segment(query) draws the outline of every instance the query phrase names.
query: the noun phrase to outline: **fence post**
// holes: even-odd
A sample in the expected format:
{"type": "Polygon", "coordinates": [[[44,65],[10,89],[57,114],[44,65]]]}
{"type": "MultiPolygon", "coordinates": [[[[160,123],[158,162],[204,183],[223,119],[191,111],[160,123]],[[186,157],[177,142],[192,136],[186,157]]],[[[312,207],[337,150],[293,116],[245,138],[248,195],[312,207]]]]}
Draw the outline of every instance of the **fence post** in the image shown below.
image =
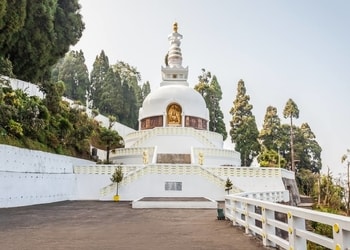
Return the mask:
{"type": "Polygon", "coordinates": [[[306,230],[305,229],[305,220],[306,219],[294,216],[293,216],[292,212],[288,211],[287,213],[288,223],[289,246],[289,249],[291,250],[306,249],[306,239],[299,237],[296,234],[296,229],[306,230]]]}
{"type": "Polygon", "coordinates": [[[261,207],[262,213],[262,236],[263,244],[265,247],[269,246],[273,247],[277,246],[272,241],[268,240],[268,236],[272,234],[273,235],[275,235],[275,227],[267,223],[268,220],[273,220],[275,219],[275,215],[274,211],[265,209],[265,207],[261,207]]]}
{"type": "Polygon", "coordinates": [[[350,249],[350,232],[346,230],[343,230],[342,225],[340,225],[337,223],[336,223],[332,226],[333,230],[333,234],[334,244],[333,249],[350,249]]]}

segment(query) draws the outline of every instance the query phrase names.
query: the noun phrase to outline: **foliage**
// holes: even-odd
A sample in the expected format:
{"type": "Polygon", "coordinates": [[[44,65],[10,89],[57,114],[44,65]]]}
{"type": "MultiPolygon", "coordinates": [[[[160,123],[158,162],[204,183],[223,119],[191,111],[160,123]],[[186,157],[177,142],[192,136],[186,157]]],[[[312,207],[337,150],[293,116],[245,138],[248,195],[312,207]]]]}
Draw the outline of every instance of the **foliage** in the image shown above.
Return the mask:
{"type": "Polygon", "coordinates": [[[328,172],[327,175],[321,175],[317,181],[314,186],[314,196],[318,197],[317,208],[321,208],[321,207],[329,209],[335,212],[339,212],[340,210],[344,208],[343,200],[344,196],[344,191],[343,187],[342,187],[336,183],[328,168],[328,172]]]}
{"type": "Polygon", "coordinates": [[[262,145],[268,149],[269,150],[273,150],[278,151],[281,145],[280,132],[281,125],[280,120],[277,113],[277,108],[276,108],[272,106],[268,106],[266,110],[266,111],[262,128],[260,131],[259,136],[259,140],[261,140],[262,145]]]}
{"type": "Polygon", "coordinates": [[[121,83],[121,91],[123,98],[124,104],[123,111],[119,115],[119,121],[124,124],[132,128],[137,129],[138,125],[138,115],[139,109],[142,105],[142,90],[138,83],[141,79],[141,74],[137,71],[136,67],[130,65],[122,61],[118,61],[117,63],[111,66],[114,72],[119,76],[121,83]]]}
{"type": "Polygon", "coordinates": [[[52,81],[60,81],[64,82],[65,86],[65,90],[64,95],[70,99],[74,100],[78,100],[85,104],[88,90],[90,85],[89,75],[84,56],[83,52],[81,51],[71,51],[67,53],[63,60],[61,60],[54,66],[52,70],[51,77],[52,81]]]}
{"type": "Polygon", "coordinates": [[[80,6],[77,0],[57,0],[37,1],[33,0],[11,1],[7,0],[6,4],[8,8],[0,23],[1,34],[0,39],[0,43],[2,50],[0,57],[8,59],[12,63],[13,69],[13,73],[20,79],[28,81],[37,82],[48,78],[51,66],[69,50],[69,46],[77,43],[81,36],[84,26],[81,15],[79,14],[80,6]]]}
{"type": "Polygon", "coordinates": [[[142,87],[137,83],[141,80],[141,76],[136,68],[124,62],[120,61],[113,65],[109,65],[109,61],[103,50],[100,55],[96,57],[91,74],[91,87],[89,91],[90,100],[94,109],[98,109],[100,113],[107,116],[112,115],[116,117],[118,122],[135,129],[138,129],[138,113],[144,99],[150,91],[150,85],[147,81],[142,87]]]}
{"type": "MultiPolygon", "coordinates": [[[[273,154],[266,153],[276,151],[283,158],[288,161],[282,162],[281,167],[292,166],[291,161],[292,155],[293,153],[294,164],[294,168],[297,172],[300,169],[309,169],[314,173],[318,173],[322,167],[321,160],[321,148],[317,142],[315,134],[312,131],[308,123],[304,123],[299,127],[292,124],[281,124],[277,113],[277,109],[272,106],[268,106],[265,114],[263,126],[259,134],[259,139],[263,147],[263,151],[259,154],[265,154],[258,157],[258,161],[261,166],[265,166],[268,165],[266,161],[274,161],[273,154]],[[260,162],[263,158],[265,162],[260,162]],[[269,156],[273,157],[269,160],[269,156]]],[[[298,117],[299,113],[299,110],[294,102],[290,98],[285,108],[284,113],[285,117],[298,117]]]]}
{"type": "Polygon", "coordinates": [[[92,102],[92,107],[95,109],[99,109],[101,106],[103,87],[107,73],[109,69],[109,60],[104,51],[103,50],[99,53],[101,54],[97,56],[93,64],[93,68],[90,75],[90,83],[89,98],[92,102]]]}
{"type": "Polygon", "coordinates": [[[241,153],[241,166],[250,166],[253,160],[258,154],[260,151],[260,145],[258,141],[258,137],[259,133],[256,124],[255,117],[252,113],[253,106],[249,103],[250,97],[246,93],[246,89],[243,80],[239,80],[237,87],[237,91],[236,98],[233,103],[233,106],[230,111],[232,118],[230,122],[231,128],[230,133],[231,141],[235,143],[235,150],[241,153]]]}
{"type": "Polygon", "coordinates": [[[151,91],[151,89],[149,81],[147,81],[142,85],[141,90],[141,99],[143,103],[144,100],[151,91]]]}
{"type": "Polygon", "coordinates": [[[283,114],[284,118],[290,118],[290,148],[291,162],[290,160],[291,167],[291,171],[295,172],[295,167],[294,148],[294,143],[293,124],[293,118],[299,118],[299,110],[295,102],[291,99],[289,99],[286,104],[284,109],[283,114]]]}
{"type": "Polygon", "coordinates": [[[123,171],[121,166],[118,166],[115,170],[115,171],[110,179],[113,183],[117,183],[116,195],[118,195],[119,191],[118,188],[119,190],[119,184],[123,179],[124,176],[123,171]]]}
{"type": "Polygon", "coordinates": [[[111,150],[117,148],[123,147],[124,146],[124,142],[122,137],[119,135],[117,131],[113,130],[112,129],[114,122],[115,124],[116,118],[112,116],[109,116],[109,126],[108,128],[102,127],[102,128],[100,132],[100,138],[103,143],[104,143],[106,151],[107,151],[107,160],[106,158],[107,164],[110,163],[109,158],[110,149],[111,150]]]}
{"type": "Polygon", "coordinates": [[[314,191],[315,191],[314,187],[318,180],[319,176],[320,175],[313,173],[311,170],[303,168],[299,170],[298,170],[295,177],[299,189],[299,193],[303,195],[310,196],[314,196],[312,197],[316,198],[314,191]]]}
{"type": "MultiPolygon", "coordinates": [[[[60,100],[61,98],[58,94],[63,92],[58,91],[50,95],[52,98],[47,99],[48,95],[44,100],[34,96],[29,96],[21,90],[14,90],[2,87],[0,93],[0,114],[2,118],[0,121],[0,142],[11,145],[52,152],[86,158],[90,158],[90,148],[89,141],[94,131],[99,131],[99,125],[85,114],[84,110],[78,108],[70,107],[68,103],[60,100]],[[55,108],[51,107],[48,110],[47,104],[53,105],[53,99],[55,104],[55,108]]],[[[57,90],[59,83],[57,84],[50,84],[53,90],[57,90]]]]}
{"type": "Polygon", "coordinates": [[[226,190],[228,195],[229,193],[229,192],[232,188],[233,185],[231,180],[228,178],[227,179],[225,185],[225,192],[226,190]]]}
{"type": "Polygon", "coordinates": [[[206,105],[209,111],[209,130],[219,133],[223,136],[223,140],[226,140],[227,136],[226,126],[225,126],[223,113],[220,107],[220,102],[222,99],[222,93],[221,88],[217,79],[215,75],[213,77],[210,72],[202,68],[202,74],[198,77],[199,83],[193,88],[196,90],[202,95],[206,103],[206,105]]]}
{"type": "Polygon", "coordinates": [[[261,167],[284,167],[286,164],[286,160],[276,151],[272,149],[267,149],[267,148],[263,146],[263,150],[262,151],[259,155],[257,159],[261,167]]]}
{"type": "Polygon", "coordinates": [[[348,158],[349,153],[350,155],[350,150],[348,149],[346,154],[343,155],[341,159],[341,163],[346,163],[347,174],[346,175],[346,179],[345,184],[344,182],[342,186],[345,187],[345,191],[346,195],[344,195],[345,203],[347,212],[347,216],[350,216],[350,162],[348,158]]]}
{"type": "Polygon", "coordinates": [[[316,137],[307,123],[304,123],[298,128],[293,129],[294,133],[294,146],[295,158],[297,161],[297,169],[305,168],[310,170],[315,173],[319,173],[321,169],[322,165],[321,160],[321,153],[322,149],[321,148],[316,140],[316,137]]]}

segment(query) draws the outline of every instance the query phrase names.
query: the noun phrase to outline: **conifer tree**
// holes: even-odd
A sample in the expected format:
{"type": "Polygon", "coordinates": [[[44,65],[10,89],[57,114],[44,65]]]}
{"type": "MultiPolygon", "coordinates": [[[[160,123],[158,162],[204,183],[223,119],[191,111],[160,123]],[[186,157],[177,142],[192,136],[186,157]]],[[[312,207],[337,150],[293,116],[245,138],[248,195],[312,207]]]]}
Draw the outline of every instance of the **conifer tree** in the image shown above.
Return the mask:
{"type": "Polygon", "coordinates": [[[226,127],[224,121],[224,115],[220,107],[220,102],[222,98],[222,91],[216,76],[212,76],[210,72],[202,68],[202,75],[198,76],[199,83],[193,88],[196,90],[202,95],[204,99],[209,110],[209,130],[219,133],[223,136],[223,140],[227,139],[227,134],[226,127]]]}
{"type": "Polygon", "coordinates": [[[64,95],[69,98],[73,100],[78,100],[85,105],[88,89],[90,86],[89,75],[87,67],[85,63],[84,53],[80,50],[81,51],[71,51],[66,54],[65,58],[56,65],[53,70],[52,77],[57,79],[63,81],[65,85],[65,91],[64,95]]]}
{"type": "Polygon", "coordinates": [[[141,99],[143,103],[144,100],[151,91],[151,89],[149,81],[147,81],[142,85],[141,90],[141,99]]]}
{"type": "Polygon", "coordinates": [[[289,118],[290,120],[290,147],[291,165],[291,169],[294,173],[295,171],[295,164],[294,149],[294,145],[293,122],[293,118],[299,118],[299,111],[298,107],[295,102],[291,99],[289,99],[286,104],[283,112],[284,118],[289,118]]]}
{"type": "Polygon", "coordinates": [[[250,99],[249,95],[246,94],[246,90],[243,79],[238,82],[236,98],[233,103],[233,106],[230,111],[232,118],[230,122],[231,128],[230,132],[231,140],[235,145],[235,150],[241,153],[241,166],[250,166],[253,160],[258,154],[260,151],[260,146],[258,141],[258,137],[259,133],[256,124],[255,117],[252,113],[253,106],[249,103],[250,99]]]}
{"type": "Polygon", "coordinates": [[[93,64],[93,68],[90,75],[90,82],[89,99],[92,102],[91,105],[92,108],[97,109],[101,106],[103,87],[104,82],[108,71],[110,67],[108,57],[106,56],[104,51],[102,49],[99,56],[96,56],[95,60],[93,64]]]}
{"type": "Polygon", "coordinates": [[[69,49],[69,46],[76,44],[80,38],[84,29],[84,24],[81,16],[79,12],[80,6],[77,0],[57,0],[37,1],[33,0],[19,1],[11,1],[1,1],[7,3],[7,10],[2,25],[0,20],[0,43],[2,50],[0,56],[10,60],[13,66],[13,73],[20,79],[33,82],[42,82],[50,78],[50,74],[51,66],[55,64],[59,58],[63,57],[69,49]]]}
{"type": "Polygon", "coordinates": [[[265,114],[263,126],[259,134],[259,138],[261,141],[262,145],[263,145],[268,149],[278,150],[281,144],[279,137],[280,125],[281,127],[280,119],[278,116],[277,112],[277,108],[276,108],[272,106],[268,106],[265,114]]]}

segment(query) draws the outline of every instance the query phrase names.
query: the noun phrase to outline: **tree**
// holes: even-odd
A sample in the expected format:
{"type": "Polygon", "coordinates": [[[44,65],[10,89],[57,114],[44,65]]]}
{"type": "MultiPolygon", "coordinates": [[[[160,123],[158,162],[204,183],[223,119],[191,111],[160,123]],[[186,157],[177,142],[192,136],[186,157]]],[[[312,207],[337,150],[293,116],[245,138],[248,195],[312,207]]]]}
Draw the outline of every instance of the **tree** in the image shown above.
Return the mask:
{"type": "MultiPolygon", "coordinates": [[[[20,11],[14,15],[17,25],[13,25],[17,31],[13,33],[9,30],[3,37],[10,33],[12,34],[1,43],[6,44],[5,55],[11,62],[13,66],[13,71],[17,78],[28,81],[35,82],[49,79],[50,75],[50,68],[69,50],[69,46],[76,44],[80,38],[84,29],[84,24],[81,16],[79,12],[80,6],[77,0],[52,0],[42,1],[29,0],[25,1],[15,1],[16,5],[12,7],[12,1],[6,1],[13,11],[20,11]],[[23,14],[24,16],[24,22],[22,26],[23,14]],[[25,9],[23,4],[26,4],[25,9]]],[[[8,22],[11,22],[10,15],[8,22]]]]}
{"type": "Polygon", "coordinates": [[[96,56],[96,58],[93,64],[93,68],[91,72],[90,78],[90,82],[89,99],[92,102],[91,107],[97,109],[101,107],[103,88],[103,84],[104,86],[106,76],[110,67],[108,57],[106,56],[104,51],[102,49],[99,56],[96,56]]]}
{"type": "Polygon", "coordinates": [[[137,71],[136,67],[134,67],[122,61],[118,61],[116,64],[112,65],[113,71],[118,74],[121,80],[123,92],[124,102],[124,111],[119,115],[123,117],[119,120],[124,124],[135,129],[138,127],[138,115],[139,109],[142,105],[142,90],[138,83],[141,79],[141,74],[137,71]]]}
{"type": "Polygon", "coordinates": [[[327,175],[324,175],[320,176],[320,180],[319,181],[315,186],[315,196],[319,195],[320,197],[318,207],[321,208],[327,208],[326,212],[338,212],[342,207],[342,201],[344,197],[344,191],[342,187],[340,185],[336,184],[332,175],[329,168],[328,167],[327,175]]]}
{"type": "Polygon", "coordinates": [[[148,95],[151,91],[151,89],[149,81],[147,81],[142,85],[141,90],[141,102],[143,103],[144,100],[148,95]]]}
{"type": "Polygon", "coordinates": [[[302,126],[296,128],[293,132],[295,136],[294,143],[294,148],[295,156],[298,161],[298,168],[305,168],[310,170],[314,173],[319,173],[322,167],[321,157],[321,153],[322,149],[321,148],[316,140],[316,136],[312,131],[308,123],[304,123],[300,125],[302,126]]]}
{"type": "Polygon", "coordinates": [[[25,23],[26,16],[26,12],[27,0],[19,0],[15,1],[3,0],[0,4],[0,45],[1,51],[0,57],[5,60],[8,60],[8,53],[17,40],[16,33],[22,30],[25,23]]]}
{"type": "Polygon", "coordinates": [[[241,166],[250,166],[253,160],[253,158],[257,156],[260,151],[260,145],[258,141],[258,137],[259,133],[256,124],[255,117],[252,113],[253,106],[249,103],[250,97],[246,94],[246,90],[243,79],[238,82],[236,98],[233,103],[233,106],[230,111],[232,118],[230,122],[231,128],[230,132],[231,140],[235,145],[235,150],[241,153],[241,166]]]}
{"type": "Polygon", "coordinates": [[[110,179],[113,183],[117,183],[116,194],[118,197],[119,193],[119,184],[123,179],[124,175],[122,169],[121,165],[120,167],[119,165],[115,170],[115,171],[110,179]]]}
{"type": "Polygon", "coordinates": [[[257,159],[260,166],[263,167],[284,167],[286,164],[286,160],[276,151],[272,149],[267,149],[264,145],[262,151],[259,155],[257,159]]]}
{"type": "Polygon", "coordinates": [[[314,194],[314,187],[318,180],[318,174],[313,173],[311,170],[307,169],[300,169],[297,173],[295,177],[299,189],[299,193],[308,196],[314,196],[314,198],[316,198],[314,194]]]}
{"type": "Polygon", "coordinates": [[[85,104],[88,90],[90,86],[89,75],[87,67],[85,63],[84,53],[80,50],[81,51],[71,51],[67,53],[63,61],[55,65],[53,71],[52,78],[63,81],[65,85],[65,96],[73,100],[79,100],[80,102],[85,104]]]}
{"type": "Polygon", "coordinates": [[[121,147],[124,145],[123,138],[119,135],[117,131],[113,130],[112,129],[114,122],[115,124],[116,118],[112,116],[109,116],[109,127],[107,128],[104,127],[101,129],[100,138],[103,143],[105,143],[106,147],[107,154],[106,161],[108,163],[110,163],[109,158],[110,150],[113,149],[121,147]]]}
{"type": "Polygon", "coordinates": [[[99,103],[97,107],[101,113],[107,116],[111,115],[116,117],[117,122],[122,122],[121,116],[123,115],[125,109],[124,106],[126,105],[125,100],[126,96],[124,98],[122,85],[120,77],[118,73],[114,72],[112,68],[109,68],[102,84],[101,89],[100,95],[100,99],[99,103]]]}
{"type": "Polygon", "coordinates": [[[294,149],[293,138],[294,140],[293,127],[293,118],[299,118],[299,110],[295,102],[291,99],[289,99],[286,104],[283,112],[284,118],[289,118],[290,120],[290,143],[291,161],[291,169],[294,173],[295,171],[295,164],[294,149]]]}
{"type": "Polygon", "coordinates": [[[280,129],[281,126],[280,119],[277,114],[277,108],[276,108],[272,106],[268,106],[266,110],[266,111],[262,128],[260,131],[259,135],[259,139],[261,140],[262,145],[266,147],[267,149],[271,149],[277,151],[278,151],[281,145],[281,142],[279,137],[280,129]]]}
{"type": "Polygon", "coordinates": [[[346,201],[346,206],[347,216],[350,216],[350,162],[348,158],[349,153],[350,155],[350,150],[348,149],[346,154],[343,155],[341,159],[341,162],[344,163],[346,162],[347,172],[347,178],[346,185],[347,191],[346,189],[347,194],[346,201]]]}
{"type": "Polygon", "coordinates": [[[229,192],[232,188],[233,185],[231,180],[228,178],[227,179],[225,185],[225,192],[226,190],[228,195],[229,193],[229,192]]]}
{"type": "Polygon", "coordinates": [[[209,130],[219,133],[223,136],[223,140],[226,140],[227,134],[226,127],[224,121],[224,115],[220,107],[220,102],[222,98],[222,92],[216,76],[212,76],[210,72],[202,68],[202,75],[198,76],[199,83],[193,88],[198,91],[203,97],[206,103],[207,107],[209,111],[209,130]]]}

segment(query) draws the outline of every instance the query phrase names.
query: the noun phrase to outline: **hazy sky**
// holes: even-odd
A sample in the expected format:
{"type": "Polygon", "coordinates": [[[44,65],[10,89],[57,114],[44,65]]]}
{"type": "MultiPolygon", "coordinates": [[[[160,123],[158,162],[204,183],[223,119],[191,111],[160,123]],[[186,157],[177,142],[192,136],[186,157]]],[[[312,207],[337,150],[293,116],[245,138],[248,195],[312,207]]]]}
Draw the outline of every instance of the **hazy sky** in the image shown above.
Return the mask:
{"type": "Polygon", "coordinates": [[[172,31],[172,24],[176,21],[179,26],[178,32],[183,35],[182,46],[183,66],[189,66],[189,83],[192,88],[197,83],[202,67],[216,75],[223,92],[223,99],[220,104],[229,130],[230,111],[236,95],[237,82],[243,78],[253,109],[259,131],[261,127],[267,106],[271,105],[277,108],[282,123],[288,123],[283,117],[283,109],[288,99],[292,98],[299,107],[300,115],[296,125],[307,122],[316,136],[318,142],[322,148],[323,172],[329,166],[335,175],[339,172],[345,172],[346,168],[340,162],[340,158],[350,146],[350,99],[350,1],[333,0],[286,1],[268,0],[229,0],[225,1],[203,0],[178,0],[174,1],[162,0],[80,0],[82,7],[81,11],[86,28],[80,41],[73,49],[83,49],[87,65],[91,70],[94,59],[103,49],[108,57],[111,64],[122,61],[136,67],[142,76],[142,82],[149,81],[153,90],[159,87],[161,80],[160,68],[164,63],[164,57],[169,47],[167,37],[172,31]]]}

